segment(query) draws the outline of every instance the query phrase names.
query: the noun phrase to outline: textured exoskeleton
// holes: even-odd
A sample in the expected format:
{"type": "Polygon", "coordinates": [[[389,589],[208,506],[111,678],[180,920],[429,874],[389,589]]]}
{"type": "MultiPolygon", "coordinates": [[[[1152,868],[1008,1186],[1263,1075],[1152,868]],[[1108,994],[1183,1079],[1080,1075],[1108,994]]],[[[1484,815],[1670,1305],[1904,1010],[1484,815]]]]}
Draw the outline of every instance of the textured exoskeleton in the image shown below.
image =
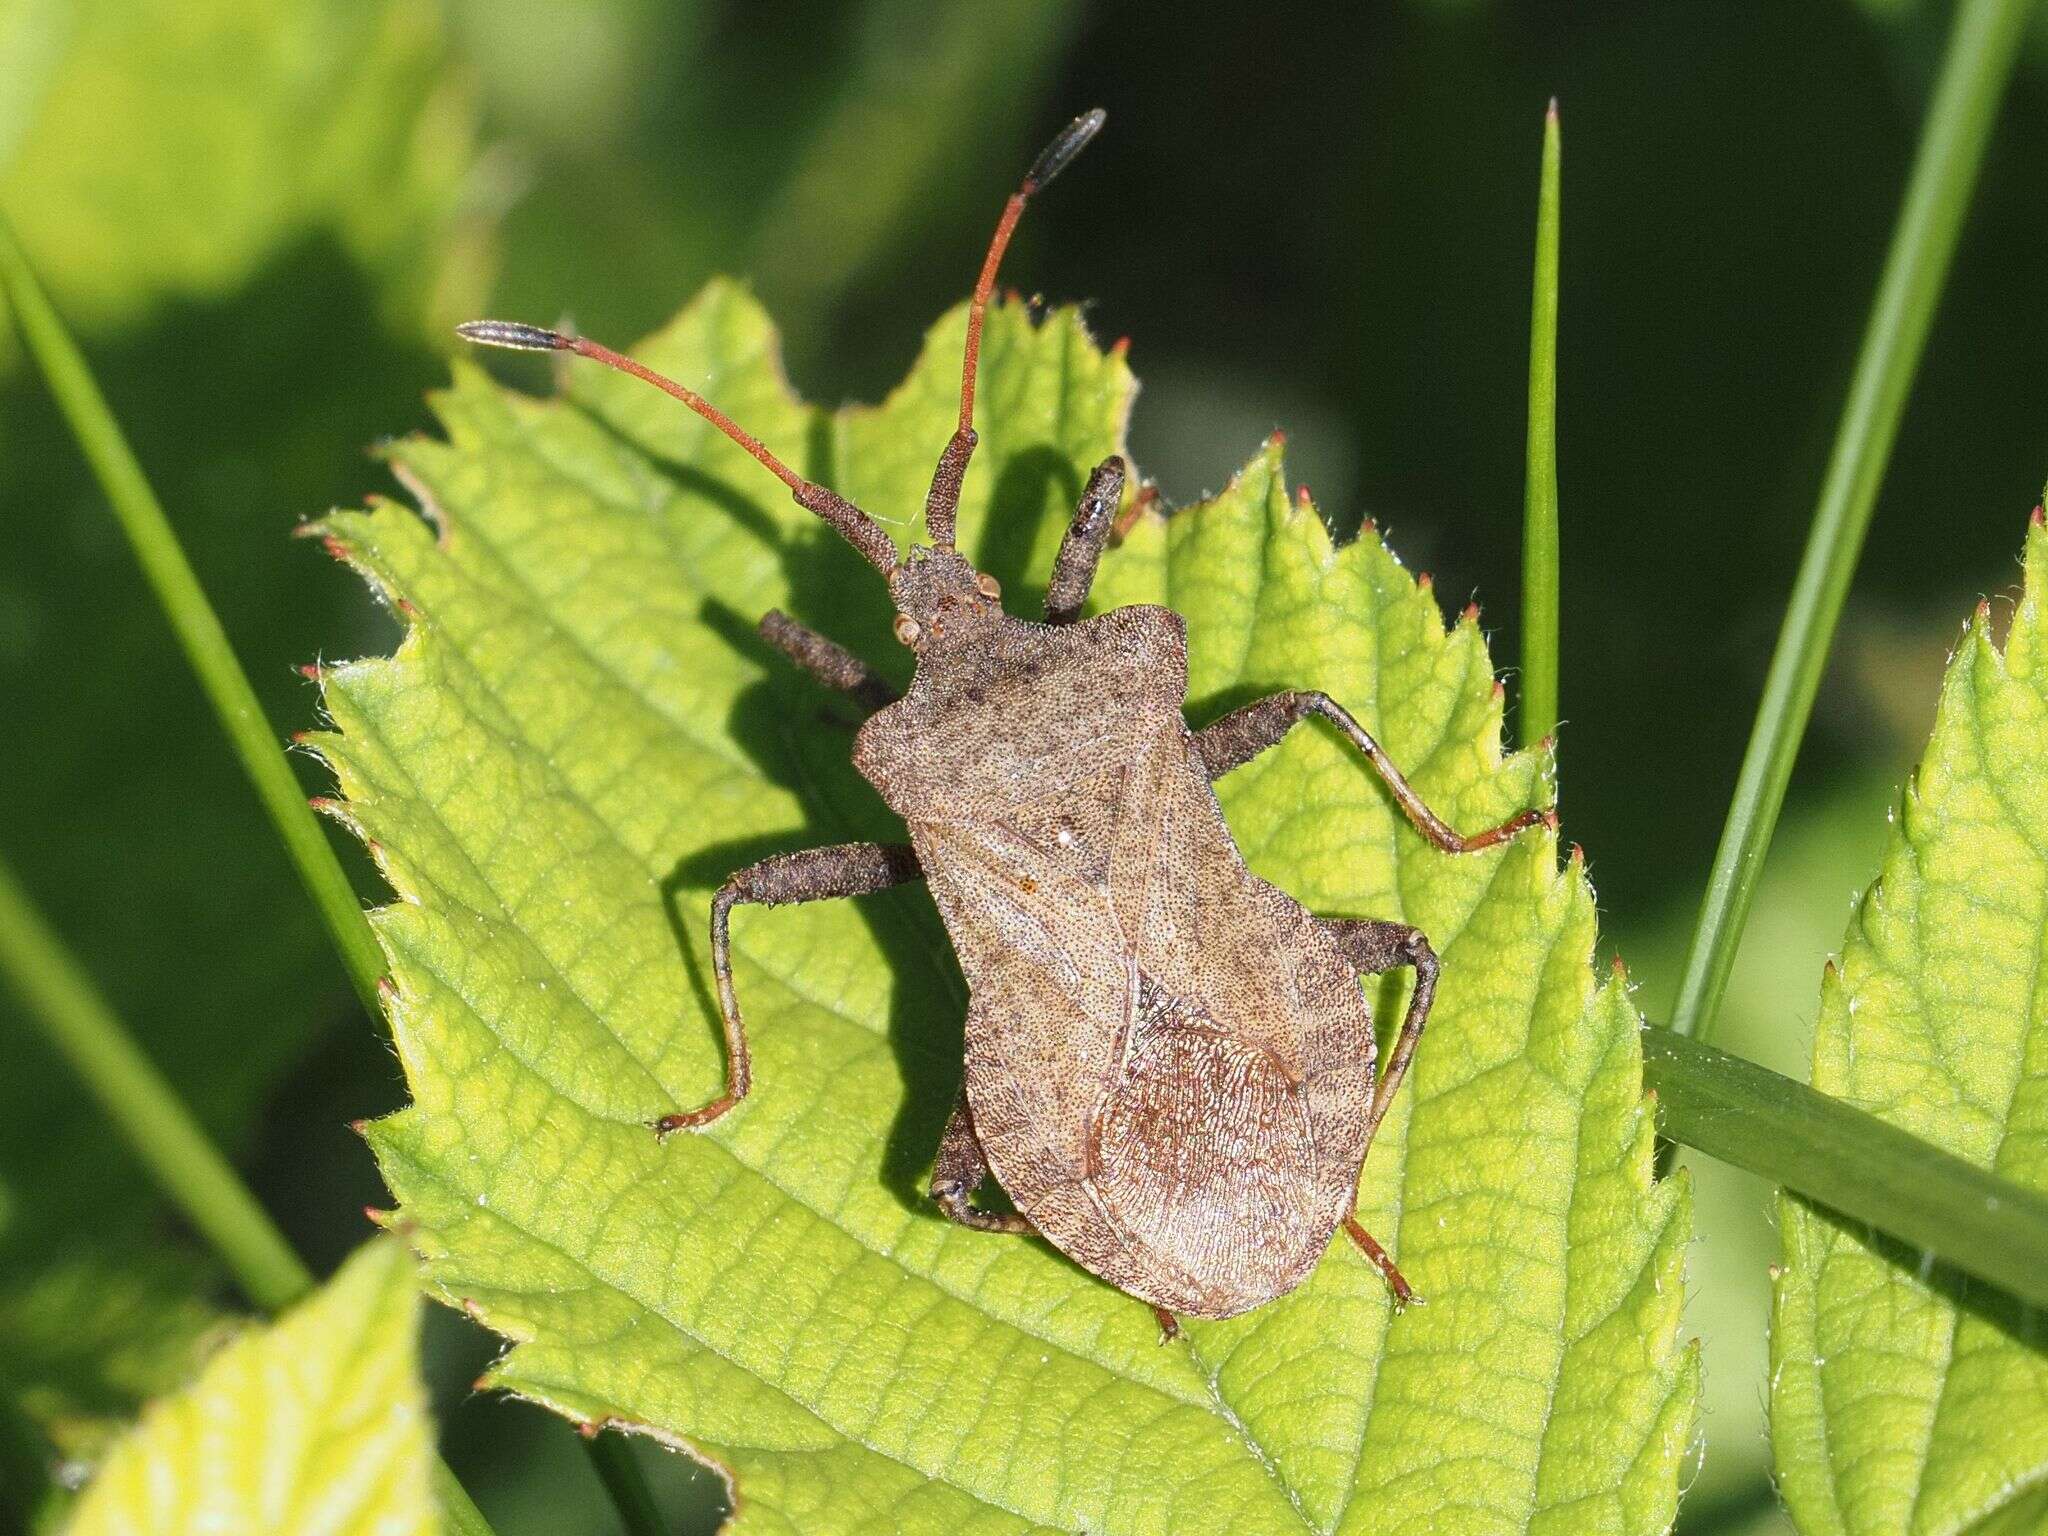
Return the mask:
{"type": "Polygon", "coordinates": [[[1184,623],[1169,609],[1133,606],[1065,627],[1025,623],[985,603],[955,608],[923,650],[908,694],[866,722],[854,761],[903,819],[970,986],[964,1085],[974,1136],[1001,1186],[1037,1230],[1091,1272],[1168,1311],[1222,1317],[1284,1293],[1311,1270],[1353,1202],[1374,1086],[1374,1035],[1357,974],[1332,935],[1293,899],[1249,873],[1225,825],[1198,746],[1180,714],[1187,677],[1184,623]]]}
{"type": "Polygon", "coordinates": [[[1062,168],[1101,125],[1100,112],[1079,119],[1047,148],[1005,210],[971,304],[959,425],[941,456],[925,511],[931,543],[904,556],[864,511],[794,473],[694,392],[594,343],[520,325],[478,321],[463,332],[483,343],[573,351],[647,378],[731,435],[885,575],[916,670],[902,698],[858,658],[778,612],[762,620],[762,635],[806,669],[874,709],[855,741],[854,762],[909,827],[910,845],[852,844],[775,856],[733,874],[712,902],[713,965],[728,1048],[727,1090],[710,1104],[657,1121],[661,1133],[705,1125],[733,1109],[751,1088],[750,1056],[729,966],[730,909],[858,894],[927,879],[971,988],[963,1093],[941,1138],[931,1192],[950,1219],[989,1231],[1036,1231],[1091,1272],[1169,1315],[1228,1316],[1283,1294],[1307,1277],[1341,1223],[1405,1301],[1406,1280],[1351,1216],[1362,1160],[1409,1063],[1433,1000],[1438,963],[1424,935],[1400,923],[1319,918],[1247,869],[1224,820],[1211,781],[1273,744],[1308,715],[1323,715],[1359,747],[1418,829],[1447,852],[1473,852],[1551,817],[1534,808],[1489,831],[1462,838],[1424,806],[1370,736],[1338,705],[1317,692],[1275,693],[1192,733],[1181,716],[1188,676],[1185,624],[1172,610],[1146,605],[1078,617],[1125,488],[1120,458],[1095,469],[1058,555],[1040,623],[1006,614],[996,585],[953,548],[958,493],[975,445],[973,398],[981,324],[1001,255],[1027,198],[1062,168]],[[1412,965],[1417,985],[1383,1073],[1359,975],[1412,965]],[[970,1198],[992,1171],[1019,1214],[992,1214],[970,1198]]]}

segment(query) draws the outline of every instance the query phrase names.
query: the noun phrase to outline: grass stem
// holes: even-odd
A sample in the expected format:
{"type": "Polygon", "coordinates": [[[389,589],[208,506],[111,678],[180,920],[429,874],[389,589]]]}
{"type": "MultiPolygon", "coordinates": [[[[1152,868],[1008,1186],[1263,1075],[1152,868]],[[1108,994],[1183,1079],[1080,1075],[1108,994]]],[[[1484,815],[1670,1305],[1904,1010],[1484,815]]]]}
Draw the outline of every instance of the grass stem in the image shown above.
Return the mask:
{"type": "Polygon", "coordinates": [[[1519,735],[1524,748],[1555,732],[1559,716],[1560,548],[1556,434],[1556,403],[1561,164],[1561,133],[1557,103],[1551,101],[1544,124],[1533,285],[1529,363],[1523,549],[1523,599],[1519,735]]]}
{"type": "MultiPolygon", "coordinates": [[[[158,1186],[213,1249],[244,1294],[264,1312],[275,1313],[303,1297],[315,1285],[313,1276],[156,1067],[149,1061],[78,962],[43,918],[4,861],[0,861],[0,974],[20,997],[24,1012],[65,1057],[158,1186]]],[[[458,1536],[491,1536],[491,1527],[447,1467],[436,1460],[435,1485],[447,1529],[458,1536]]]]}
{"type": "Polygon", "coordinates": [[[4,220],[0,220],[0,286],[30,356],[34,359],[103,490],[181,647],[338,949],[352,984],[372,1018],[378,1016],[376,985],[384,970],[383,957],[355,893],[263,710],[172,527],[77,346],[68,334],[4,220]]]}
{"type": "Polygon", "coordinates": [[[1679,1033],[1705,1039],[1719,1007],[1906,402],[1982,162],[1984,150],[2033,6],[2032,0],[1962,0],[1936,87],[1853,375],[1807,541],[1696,923],[1670,1027],[1679,1033]]]}

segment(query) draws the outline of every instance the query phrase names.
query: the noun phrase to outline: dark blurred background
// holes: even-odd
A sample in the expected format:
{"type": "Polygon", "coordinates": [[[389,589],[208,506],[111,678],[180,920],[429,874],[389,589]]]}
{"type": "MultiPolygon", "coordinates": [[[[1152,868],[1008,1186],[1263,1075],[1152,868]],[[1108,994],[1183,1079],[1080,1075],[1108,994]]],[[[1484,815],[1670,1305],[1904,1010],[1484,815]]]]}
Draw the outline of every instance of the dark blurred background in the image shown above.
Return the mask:
{"type": "MultiPolygon", "coordinates": [[[[1531,244],[1542,111],[1555,94],[1565,126],[1560,455],[1564,522],[1562,810],[1598,881],[1608,938],[1634,964],[1652,1018],[1667,998],[1740,755],[1949,16],[1917,0],[1599,7],[1463,2],[1320,8],[983,4],[476,0],[8,0],[0,5],[0,204],[80,336],[282,733],[315,717],[297,662],[385,647],[393,632],[353,580],[289,534],[297,520],[391,487],[365,446],[428,423],[422,395],[445,375],[449,321],[485,311],[556,320],[621,343],[658,324],[715,271],[749,278],[785,327],[793,377],[817,400],[873,399],[904,372],[929,321],[964,294],[999,204],[1043,137],[1088,105],[1110,109],[1107,135],[1025,222],[1006,279],[1055,300],[1086,300],[1099,335],[1128,336],[1143,385],[1131,446],[1172,503],[1218,487],[1274,426],[1334,523],[1374,516],[1453,608],[1480,599],[1503,671],[1514,667],[1531,244]]],[[[71,443],[9,337],[0,341],[0,850],[320,1269],[360,1241],[377,1176],[344,1122],[402,1101],[396,1063],[352,996],[71,443]]],[[[2036,37],[2006,107],[1890,474],[1718,1040],[1802,1077],[1819,971],[1879,853],[1892,788],[1926,732],[1944,651],[1975,596],[2014,589],[2023,522],[2048,465],[2036,363],[2048,339],[2041,281],[2048,48],[2036,37]]],[[[141,1395],[173,1381],[230,1298],[56,1062],[0,1002],[0,1354],[7,1386],[81,1458],[141,1395]]],[[[1710,1414],[1682,1531],[1777,1531],[1761,1428],[1768,1191],[1704,1164],[1688,1323],[1706,1341],[1710,1414]]],[[[537,1410],[467,1394],[489,1341],[441,1315],[428,1333],[449,1456],[503,1535],[614,1528],[570,1431],[537,1410]]],[[[716,1480],[641,1448],[682,1529],[714,1517],[716,1480]]]]}

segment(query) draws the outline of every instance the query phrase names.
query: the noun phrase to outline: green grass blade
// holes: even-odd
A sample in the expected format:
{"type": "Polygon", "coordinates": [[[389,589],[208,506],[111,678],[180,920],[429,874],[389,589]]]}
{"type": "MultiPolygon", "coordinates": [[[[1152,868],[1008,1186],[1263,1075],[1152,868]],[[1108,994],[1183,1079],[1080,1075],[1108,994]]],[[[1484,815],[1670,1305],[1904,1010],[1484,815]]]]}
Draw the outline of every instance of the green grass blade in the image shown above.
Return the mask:
{"type": "Polygon", "coordinates": [[[1560,213],[1561,132],[1555,99],[1545,114],[1531,316],[1523,553],[1523,606],[1519,735],[1526,747],[1555,732],[1559,708],[1559,521],[1556,452],[1556,378],[1560,213]]]}
{"type": "Polygon", "coordinates": [[[493,1528],[450,1468],[437,1454],[433,1470],[433,1488],[443,1521],[443,1536],[494,1536],[493,1528]]]}
{"type": "MultiPolygon", "coordinates": [[[[287,1241],[110,1008],[83,969],[41,915],[4,861],[0,861],[0,973],[20,998],[24,1012],[68,1060],[155,1181],[214,1250],[244,1293],[265,1312],[277,1312],[311,1291],[315,1280],[287,1241]]],[[[437,1463],[436,1488],[448,1530],[460,1536],[492,1536],[491,1528],[445,1464],[437,1463]]]]}
{"type": "Polygon", "coordinates": [[[2003,1179],[1900,1129],[1795,1081],[1666,1029],[1648,1026],[1642,1035],[1645,1084],[1658,1094],[1660,1130],[1665,1136],[1749,1171],[1934,1254],[2036,1305],[2048,1305],[2048,1197],[2003,1179]]]}
{"type": "Polygon", "coordinates": [[[330,933],[364,1007],[377,1015],[376,982],[384,971],[383,959],[359,902],[285,755],[173,530],[83,358],[55,312],[4,220],[0,220],[0,285],[29,353],[33,356],[114,511],[190,663],[330,933]]]}
{"type": "Polygon", "coordinates": [[[235,1173],[113,1013],[89,977],[50,928],[6,864],[0,862],[0,971],[20,997],[25,1012],[69,1061],[157,1183],[205,1238],[252,1301],[269,1312],[288,1304],[309,1290],[314,1279],[235,1173]]]}
{"type": "Polygon", "coordinates": [[[584,1444],[593,1467],[613,1502],[626,1536],[663,1536],[666,1527],[642,1468],[625,1436],[616,1432],[602,1432],[585,1439],[584,1444]]]}
{"type": "Polygon", "coordinates": [[[1692,940],[1671,1027],[1682,1034],[1704,1037],[1718,1009],[1894,439],[1982,161],[1983,152],[2030,12],[2033,0],[1967,0],[1959,9],[1863,341],[1817,507],[1692,940]]]}
{"type": "MultiPolygon", "coordinates": [[[[385,962],[355,893],[288,762],[171,525],[79,350],[70,338],[4,220],[0,220],[0,285],[23,337],[110,503],[198,678],[330,934],[358,996],[373,1017],[380,1013],[377,987],[385,962]]],[[[212,1245],[251,1300],[273,1312],[310,1289],[313,1278],[28,901],[10,873],[0,866],[0,964],[165,1190],[212,1245]]],[[[440,1463],[435,1486],[449,1530],[465,1536],[489,1536],[490,1526],[451,1472],[440,1463]]]]}

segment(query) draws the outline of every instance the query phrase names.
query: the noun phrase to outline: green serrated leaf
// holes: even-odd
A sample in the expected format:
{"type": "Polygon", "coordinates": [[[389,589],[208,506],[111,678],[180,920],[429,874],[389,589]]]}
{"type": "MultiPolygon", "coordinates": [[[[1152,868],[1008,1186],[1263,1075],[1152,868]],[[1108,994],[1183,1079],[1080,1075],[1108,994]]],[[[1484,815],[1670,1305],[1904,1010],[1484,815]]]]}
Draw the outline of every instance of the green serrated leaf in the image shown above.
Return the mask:
{"type": "MultiPolygon", "coordinates": [[[[1689,1210],[1682,1184],[1653,1185],[1634,1016],[1622,985],[1595,980],[1593,903],[1576,858],[1561,871],[1548,835],[1463,861],[1424,850],[1347,747],[1309,729],[1225,782],[1225,806],[1255,868],[1321,911],[1419,921],[1446,954],[1433,1029],[1366,1169],[1361,1210],[1430,1302],[1395,1318],[1378,1275],[1340,1243],[1301,1292],[1162,1349],[1152,1315],[1034,1240],[965,1231],[940,1220],[922,1191],[960,1072],[963,985],[924,891],[738,916],[735,968],[755,1047],[756,1092],[710,1132],[658,1145],[641,1122],[715,1093],[722,1071],[704,936],[711,889],[762,852],[892,831],[889,816],[848,765],[849,713],[752,638],[754,617],[776,604],[902,673],[880,582],[703,423],[629,380],[572,370],[568,403],[525,400],[465,369],[440,406],[450,439],[396,450],[434,526],[391,504],[331,519],[328,534],[413,620],[399,655],[332,670],[323,751],[401,899],[377,916],[395,973],[394,1033],[416,1102],[371,1130],[436,1292],[517,1341],[492,1379],[576,1418],[642,1427],[729,1469],[740,1531],[1663,1531],[1694,1422],[1695,1361],[1676,1341],[1689,1210]]],[[[1321,686],[1358,712],[1454,821],[1479,827],[1548,796],[1545,758],[1499,753],[1500,695],[1475,621],[1445,631],[1435,605],[1373,535],[1341,550],[1286,489],[1275,443],[1214,503],[1139,525],[1106,566],[1101,601],[1169,600],[1190,619],[1195,714],[1277,685],[1321,686]]],[[[1097,350],[1073,312],[992,311],[961,545],[1028,612],[1089,463],[1118,447],[1133,387],[1120,355],[1097,350]]],[[[941,321],[908,382],[880,407],[827,415],[790,396],[767,319],[740,292],[714,285],[642,354],[710,394],[772,447],[886,517],[914,517],[954,409],[962,314],[941,321]]],[[[1375,990],[1381,1019],[1398,1017],[1398,978],[1375,990]]]]}
{"type": "Polygon", "coordinates": [[[273,1324],[253,1328],[214,1356],[192,1385],[149,1406],[135,1430],[115,1448],[75,1509],[68,1536],[180,1536],[200,1530],[225,1536],[425,1536],[438,1528],[430,1491],[432,1436],[417,1360],[418,1300],[412,1264],[398,1242],[379,1238],[360,1251],[319,1291],[273,1324]]]}
{"type": "MultiPolygon", "coordinates": [[[[2048,533],[2037,519],[2028,531],[2025,589],[2002,654],[1991,641],[1989,607],[1980,607],[1951,658],[1927,752],[1907,789],[1880,876],[1863,899],[1822,989],[1812,1084],[2029,1188],[2048,1189],[2048,730],[2048,533]]],[[[1774,1304],[1772,1434],[1780,1485],[1802,1530],[1847,1535],[2038,1531],[2048,1516],[2048,1362],[2042,1313],[1858,1225],[1789,1197],[1781,1199],[1784,1253],[1774,1304]]]]}

